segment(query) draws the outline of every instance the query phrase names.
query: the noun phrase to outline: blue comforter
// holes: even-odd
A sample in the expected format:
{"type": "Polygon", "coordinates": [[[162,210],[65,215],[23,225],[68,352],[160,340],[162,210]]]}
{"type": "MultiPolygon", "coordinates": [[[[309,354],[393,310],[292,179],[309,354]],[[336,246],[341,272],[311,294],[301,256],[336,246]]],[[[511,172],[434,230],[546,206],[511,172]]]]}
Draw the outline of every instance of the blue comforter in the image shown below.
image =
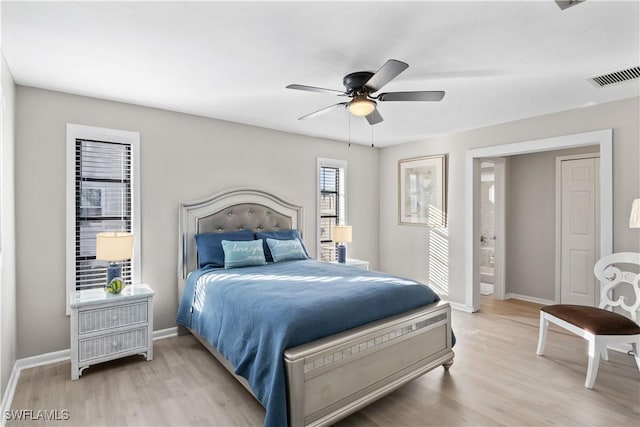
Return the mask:
{"type": "Polygon", "coordinates": [[[266,409],[265,427],[287,426],[286,386],[285,369],[282,355],[286,349],[424,305],[438,301],[439,297],[427,286],[414,281],[371,271],[311,260],[302,260],[268,264],[264,266],[232,269],[203,269],[193,272],[186,282],[176,322],[192,329],[209,341],[233,366],[236,374],[247,379],[256,396],[266,409]]]}

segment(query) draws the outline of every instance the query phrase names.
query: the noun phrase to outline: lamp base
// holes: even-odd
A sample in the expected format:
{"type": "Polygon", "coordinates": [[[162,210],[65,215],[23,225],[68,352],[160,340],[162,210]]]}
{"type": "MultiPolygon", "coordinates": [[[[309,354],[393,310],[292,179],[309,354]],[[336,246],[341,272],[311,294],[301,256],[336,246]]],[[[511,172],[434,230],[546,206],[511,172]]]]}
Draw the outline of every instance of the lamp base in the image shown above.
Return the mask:
{"type": "Polygon", "coordinates": [[[342,244],[339,244],[337,249],[338,251],[338,262],[343,264],[346,263],[346,245],[342,244]]]}
{"type": "Polygon", "coordinates": [[[120,264],[115,262],[110,262],[107,268],[107,285],[115,278],[121,278],[121,273],[122,269],[120,264]]]}
{"type": "Polygon", "coordinates": [[[120,264],[115,262],[110,262],[107,268],[107,282],[105,286],[106,291],[112,294],[117,294],[121,292],[124,287],[124,282],[121,276],[122,269],[120,264]]]}

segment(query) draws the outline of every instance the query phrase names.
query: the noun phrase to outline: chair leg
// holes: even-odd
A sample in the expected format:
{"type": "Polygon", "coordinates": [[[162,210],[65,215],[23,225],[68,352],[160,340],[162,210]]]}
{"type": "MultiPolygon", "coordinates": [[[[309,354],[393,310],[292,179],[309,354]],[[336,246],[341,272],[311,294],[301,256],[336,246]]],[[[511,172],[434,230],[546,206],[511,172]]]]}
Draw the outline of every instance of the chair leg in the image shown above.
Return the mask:
{"type": "Polygon", "coordinates": [[[600,350],[601,355],[600,355],[602,360],[607,361],[609,360],[608,355],[608,349],[606,345],[603,345],[600,350]]]}
{"type": "Polygon", "coordinates": [[[592,338],[588,339],[588,348],[589,354],[587,375],[585,383],[585,387],[590,389],[593,388],[597,374],[600,360],[601,352],[601,345],[598,341],[596,336],[592,338]]]}
{"type": "Polygon", "coordinates": [[[632,343],[632,347],[634,355],[635,360],[639,370],[640,370],[640,356],[639,352],[640,348],[640,338],[639,338],[635,341],[637,342],[632,343]]]}
{"type": "Polygon", "coordinates": [[[539,338],[536,354],[541,356],[543,355],[547,337],[547,334],[549,326],[549,322],[546,318],[544,312],[541,311],[540,314],[539,338]]]}

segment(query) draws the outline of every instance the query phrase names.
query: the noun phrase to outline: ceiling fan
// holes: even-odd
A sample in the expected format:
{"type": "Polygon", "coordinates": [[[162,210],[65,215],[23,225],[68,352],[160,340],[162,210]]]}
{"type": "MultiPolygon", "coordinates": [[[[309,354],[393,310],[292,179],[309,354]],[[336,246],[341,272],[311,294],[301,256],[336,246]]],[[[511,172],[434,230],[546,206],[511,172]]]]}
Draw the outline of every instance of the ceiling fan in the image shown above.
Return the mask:
{"type": "Polygon", "coordinates": [[[441,101],[445,95],[445,91],[420,91],[380,93],[374,96],[372,94],[378,91],[385,85],[409,67],[409,65],[401,61],[390,59],[376,72],[361,71],[348,74],[343,78],[344,91],[316,87],[297,84],[290,84],[285,88],[308,91],[326,93],[349,97],[351,100],[333,105],[303,116],[299,120],[313,118],[339,107],[347,108],[351,114],[366,118],[371,126],[384,121],[377,108],[377,102],[396,101],[441,101]]]}

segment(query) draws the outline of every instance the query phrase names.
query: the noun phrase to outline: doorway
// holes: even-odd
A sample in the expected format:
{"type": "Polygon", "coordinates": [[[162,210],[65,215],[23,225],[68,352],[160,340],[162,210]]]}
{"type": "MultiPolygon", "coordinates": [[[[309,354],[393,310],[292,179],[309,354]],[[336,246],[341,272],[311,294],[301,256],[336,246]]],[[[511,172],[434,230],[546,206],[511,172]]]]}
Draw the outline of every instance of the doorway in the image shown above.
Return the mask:
{"type": "Polygon", "coordinates": [[[462,308],[471,312],[480,310],[480,261],[479,257],[480,239],[480,203],[479,188],[481,168],[481,159],[539,152],[594,145],[598,145],[600,154],[599,179],[600,188],[598,202],[600,213],[599,249],[602,256],[612,253],[612,248],[612,129],[508,144],[467,150],[465,162],[466,176],[465,191],[465,255],[467,259],[465,274],[465,304],[462,308]]]}
{"type": "Polygon", "coordinates": [[[496,239],[495,226],[495,163],[489,160],[481,160],[480,193],[480,251],[479,255],[480,259],[480,294],[486,296],[493,296],[495,289],[495,243],[496,239]]]}
{"type": "Polygon", "coordinates": [[[505,209],[506,160],[503,156],[499,158],[486,158],[480,160],[480,233],[479,244],[480,294],[488,297],[503,300],[505,295],[504,282],[505,273],[504,268],[504,249],[505,225],[504,221],[505,209]]]}

